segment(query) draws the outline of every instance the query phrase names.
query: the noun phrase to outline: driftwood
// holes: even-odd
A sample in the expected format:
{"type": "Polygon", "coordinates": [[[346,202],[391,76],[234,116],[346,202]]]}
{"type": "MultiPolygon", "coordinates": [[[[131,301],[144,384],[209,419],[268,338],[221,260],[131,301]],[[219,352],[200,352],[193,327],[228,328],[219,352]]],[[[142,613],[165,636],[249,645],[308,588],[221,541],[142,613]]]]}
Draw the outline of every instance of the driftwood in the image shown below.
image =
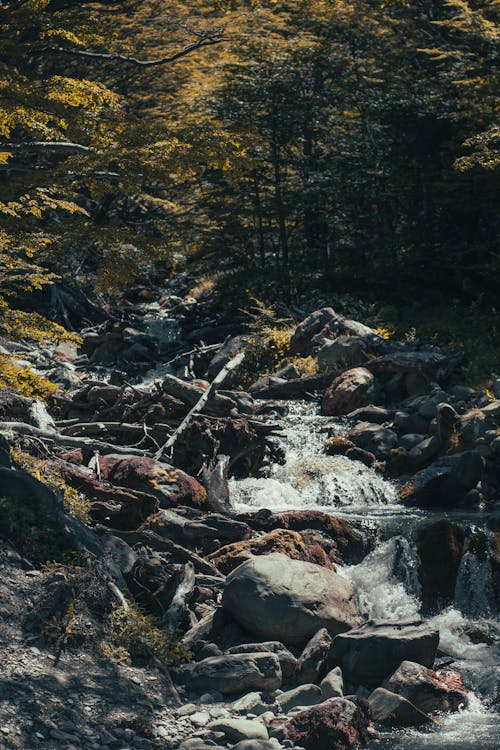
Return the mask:
{"type": "Polygon", "coordinates": [[[207,503],[211,510],[222,513],[226,513],[230,510],[228,478],[230,461],[230,457],[225,455],[218,455],[215,462],[215,466],[211,468],[204,466],[201,471],[201,478],[207,492],[207,503]]]}
{"type": "Polygon", "coordinates": [[[163,617],[163,626],[169,631],[173,633],[178,629],[185,614],[187,607],[187,601],[193,591],[196,582],[194,565],[190,562],[184,566],[183,574],[180,582],[169,606],[163,617]]]}
{"type": "Polygon", "coordinates": [[[204,392],[174,432],[162,447],[155,453],[155,457],[158,461],[165,450],[171,450],[178,438],[187,427],[195,415],[202,410],[203,407],[215,392],[218,386],[222,384],[225,379],[230,372],[235,369],[243,362],[245,355],[242,351],[228,362],[215,378],[206,392],[204,392]]]}
{"type": "Polygon", "coordinates": [[[124,540],[131,546],[138,543],[148,546],[157,551],[171,553],[177,561],[185,563],[191,562],[199,572],[216,576],[220,578],[221,574],[214,565],[208,562],[195,553],[151,531],[124,531],[112,529],[102,525],[98,525],[96,529],[113,535],[124,540]]]}
{"type": "Polygon", "coordinates": [[[54,431],[43,430],[28,424],[19,422],[12,422],[0,421],[0,433],[6,435],[13,434],[37,438],[41,440],[75,448],[87,448],[93,452],[98,451],[103,454],[112,453],[118,453],[126,455],[143,456],[151,454],[147,451],[135,448],[113,445],[108,443],[83,437],[75,437],[64,435],[54,431]]]}

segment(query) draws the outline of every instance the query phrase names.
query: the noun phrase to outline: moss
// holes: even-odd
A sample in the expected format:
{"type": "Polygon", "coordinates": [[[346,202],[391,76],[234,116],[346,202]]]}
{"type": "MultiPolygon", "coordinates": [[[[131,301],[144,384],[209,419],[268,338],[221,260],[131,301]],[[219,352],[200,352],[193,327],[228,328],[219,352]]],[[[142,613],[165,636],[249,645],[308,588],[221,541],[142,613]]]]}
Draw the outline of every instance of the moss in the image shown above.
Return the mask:
{"type": "Polygon", "coordinates": [[[101,647],[103,654],[115,660],[129,664],[141,662],[157,661],[169,667],[176,667],[192,658],[189,650],[181,645],[178,637],[161,628],[159,621],[155,618],[140,611],[137,606],[131,605],[128,610],[122,606],[116,608],[107,618],[107,623],[109,630],[109,639],[104,642],[101,647]]]}
{"type": "Polygon", "coordinates": [[[63,494],[65,511],[87,525],[91,524],[91,504],[89,499],[72,487],[66,484],[63,478],[54,471],[47,468],[45,462],[32,457],[33,456],[14,447],[11,450],[11,457],[15,465],[31,474],[37,479],[45,484],[56,492],[60,490],[63,494]]]}
{"type": "Polygon", "coordinates": [[[58,390],[57,386],[48,380],[36,374],[29,366],[25,367],[19,367],[12,358],[7,355],[0,354],[0,387],[7,388],[26,397],[45,399],[52,395],[58,390]]]}

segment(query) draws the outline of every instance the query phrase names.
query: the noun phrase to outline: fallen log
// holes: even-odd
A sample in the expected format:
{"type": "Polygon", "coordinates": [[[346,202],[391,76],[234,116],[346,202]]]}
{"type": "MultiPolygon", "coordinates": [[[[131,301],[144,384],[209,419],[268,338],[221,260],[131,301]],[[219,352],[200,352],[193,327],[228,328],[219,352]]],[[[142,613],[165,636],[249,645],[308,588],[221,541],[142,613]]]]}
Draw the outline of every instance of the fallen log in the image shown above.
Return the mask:
{"type": "Polygon", "coordinates": [[[192,562],[196,571],[221,578],[222,575],[213,564],[208,562],[195,553],[151,531],[124,531],[111,529],[103,525],[97,525],[96,530],[121,538],[131,546],[138,543],[150,547],[156,551],[169,553],[175,557],[175,561],[185,563],[192,562]]]}
{"type": "Polygon", "coordinates": [[[75,437],[62,434],[54,431],[44,430],[22,422],[16,422],[0,421],[0,433],[11,439],[16,436],[23,436],[37,438],[42,441],[51,442],[60,445],[78,448],[85,447],[92,451],[97,451],[102,454],[115,453],[138,456],[150,456],[152,452],[131,447],[114,445],[101,441],[83,437],[75,437]]]}
{"type": "Polygon", "coordinates": [[[205,404],[211,397],[214,393],[219,385],[223,383],[228,374],[239,366],[243,362],[245,355],[242,351],[230,360],[214,379],[206,392],[204,392],[171,436],[157,452],[154,456],[158,461],[164,451],[172,449],[178,438],[187,427],[195,415],[200,412],[205,404]]]}

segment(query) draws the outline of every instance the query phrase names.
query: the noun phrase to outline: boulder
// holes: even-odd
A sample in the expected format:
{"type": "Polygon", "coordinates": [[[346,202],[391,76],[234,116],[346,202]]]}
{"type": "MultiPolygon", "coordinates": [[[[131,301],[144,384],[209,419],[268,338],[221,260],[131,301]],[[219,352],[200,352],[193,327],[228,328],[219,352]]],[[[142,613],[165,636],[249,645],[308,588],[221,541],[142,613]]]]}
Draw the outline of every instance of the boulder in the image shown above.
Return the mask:
{"type": "Polygon", "coordinates": [[[249,739],[247,740],[243,740],[239,742],[233,746],[233,750],[277,750],[275,743],[268,740],[256,739],[249,739]]]}
{"type": "Polygon", "coordinates": [[[450,521],[444,519],[434,522],[426,522],[418,527],[416,535],[416,547],[420,559],[419,576],[422,589],[422,603],[425,610],[440,610],[453,602],[458,571],[462,557],[464,553],[465,533],[461,527],[450,521]]]}
{"type": "Polygon", "coordinates": [[[320,349],[317,356],[320,370],[342,370],[360,365],[366,361],[367,342],[363,338],[355,336],[340,336],[332,341],[326,341],[320,349]]]}
{"type": "Polygon", "coordinates": [[[366,700],[353,696],[347,698],[334,698],[297,714],[288,722],[285,728],[286,736],[296,745],[302,747],[306,750],[351,750],[363,745],[368,741],[371,712],[370,706],[366,700]]]}
{"type": "Polygon", "coordinates": [[[193,505],[197,507],[202,507],[206,500],[206,492],[203,486],[195,479],[184,472],[149,457],[129,456],[114,454],[99,457],[99,466],[102,479],[116,485],[147,493],[158,499],[161,507],[167,508],[178,505],[193,505]]]}
{"type": "Polygon", "coordinates": [[[398,442],[397,434],[390,428],[366,422],[361,422],[348,432],[347,437],[353,443],[360,448],[373,454],[379,458],[386,458],[390,453],[391,449],[395,448],[398,442]]]}
{"type": "Polygon", "coordinates": [[[445,456],[436,461],[430,466],[417,472],[399,491],[400,501],[409,506],[430,507],[439,506],[457,506],[466,498],[468,492],[476,487],[482,476],[485,464],[484,458],[477,451],[467,451],[461,453],[445,456]]]}
{"type": "Polygon", "coordinates": [[[263,638],[279,640],[286,644],[303,645],[321,628],[325,627],[332,636],[359,625],[361,618],[355,600],[355,593],[351,584],[335,572],[307,562],[292,560],[283,555],[274,553],[269,555],[252,558],[235,569],[226,579],[222,601],[223,607],[247,631],[263,638]]]}
{"type": "Polygon", "coordinates": [[[393,410],[373,405],[368,405],[368,406],[357,409],[347,415],[351,419],[358,421],[370,422],[380,424],[392,421],[394,414],[393,410]]]}
{"type": "Polygon", "coordinates": [[[222,656],[210,657],[199,662],[187,665],[183,674],[184,681],[189,688],[199,693],[210,690],[216,690],[224,695],[239,694],[255,691],[272,691],[277,689],[281,686],[282,678],[280,663],[277,656],[270,652],[242,654],[226,654],[222,656]]]}
{"type": "Polygon", "coordinates": [[[277,641],[268,641],[257,643],[246,643],[235,646],[228,649],[227,653],[245,653],[268,652],[276,654],[280,663],[282,674],[284,679],[289,679],[294,676],[296,670],[297,660],[293,654],[281,643],[277,641]]]}
{"type": "Polygon", "coordinates": [[[320,554],[322,550],[317,548],[318,545],[307,544],[300,533],[284,529],[277,529],[259,538],[227,545],[210,554],[208,559],[223,573],[227,575],[238,566],[255,555],[266,555],[272,553],[284,554],[291,559],[318,563],[327,568],[334,570],[335,566],[324,552],[320,554]]]}
{"type": "Polygon", "coordinates": [[[420,620],[396,623],[382,620],[368,622],[360,627],[339,635],[334,639],[329,659],[329,664],[341,666],[344,677],[353,683],[371,686],[379,685],[385,677],[391,674],[402,661],[406,659],[420,663],[428,667],[433,665],[439,641],[439,631],[420,620]]]}
{"type": "Polygon", "coordinates": [[[439,712],[456,711],[460,708],[468,706],[468,697],[460,673],[448,668],[434,670],[415,662],[405,660],[399,666],[396,671],[383,682],[383,687],[388,690],[404,697],[420,710],[428,714],[439,712]]]}
{"type": "Polygon", "coordinates": [[[371,342],[382,341],[371,328],[357,321],[351,320],[337,313],[330,306],[315,311],[304,319],[297,327],[291,338],[290,345],[292,353],[306,355],[311,353],[314,345],[313,338],[321,332],[325,333],[331,338],[335,338],[340,335],[346,334],[350,336],[366,339],[371,342]]]}
{"type": "Polygon", "coordinates": [[[404,697],[383,688],[377,688],[368,698],[372,711],[374,721],[387,725],[400,727],[419,726],[433,722],[429,717],[404,697]]]}
{"type": "Polygon", "coordinates": [[[230,742],[239,742],[243,740],[249,740],[253,739],[262,740],[268,740],[269,736],[266,727],[259,721],[253,720],[228,718],[230,719],[218,719],[211,722],[207,725],[207,729],[216,732],[222,732],[230,742]]]}
{"type": "Polygon", "coordinates": [[[297,680],[299,684],[314,683],[318,681],[326,663],[332,643],[332,639],[327,629],[323,628],[316,633],[306,645],[299,658],[297,664],[297,680]]]}
{"type": "Polygon", "coordinates": [[[338,518],[317,510],[303,510],[289,511],[282,513],[274,513],[266,509],[262,509],[256,513],[250,514],[241,514],[238,519],[244,521],[255,530],[266,531],[277,528],[288,529],[301,532],[308,530],[320,531],[323,536],[330,538],[334,542],[337,552],[334,561],[340,563],[356,564],[362,560],[370,549],[369,542],[361,532],[354,528],[350,522],[342,518],[338,518]]]}
{"type": "Polygon", "coordinates": [[[316,684],[303,684],[291,690],[289,690],[279,695],[276,702],[281,708],[283,713],[287,713],[294,708],[299,707],[315,705],[323,701],[321,689],[316,684]]]}
{"type": "Polygon", "coordinates": [[[339,667],[336,667],[329,671],[320,684],[323,700],[335,697],[343,697],[344,693],[344,688],[342,672],[339,667]]]}
{"type": "Polygon", "coordinates": [[[262,693],[258,692],[252,692],[243,696],[230,705],[231,711],[237,713],[246,714],[251,713],[255,715],[259,715],[273,708],[273,704],[268,703],[263,700],[262,693]]]}
{"type": "Polygon", "coordinates": [[[430,436],[410,449],[408,455],[409,466],[413,469],[419,469],[426,465],[440,452],[441,446],[441,442],[437,436],[430,436]]]}
{"type": "Polygon", "coordinates": [[[328,416],[346,415],[354,410],[372,403],[377,400],[378,390],[374,376],[365,367],[357,367],[346,371],[334,379],[325,392],[322,402],[322,413],[328,416]]]}

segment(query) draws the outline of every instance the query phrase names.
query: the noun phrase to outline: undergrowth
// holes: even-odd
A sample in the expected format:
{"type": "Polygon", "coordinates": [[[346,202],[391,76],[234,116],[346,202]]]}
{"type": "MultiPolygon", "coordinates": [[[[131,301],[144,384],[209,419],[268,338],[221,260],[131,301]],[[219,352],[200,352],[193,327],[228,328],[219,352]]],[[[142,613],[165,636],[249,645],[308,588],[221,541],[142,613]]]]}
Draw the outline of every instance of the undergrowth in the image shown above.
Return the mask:
{"type": "Polygon", "coordinates": [[[131,665],[137,662],[157,661],[166,666],[175,667],[191,659],[190,651],[181,645],[178,636],[172,635],[162,627],[158,619],[141,611],[136,605],[131,605],[127,610],[124,606],[118,607],[111,612],[107,619],[107,625],[109,629],[109,637],[103,644],[101,648],[103,654],[117,661],[131,665]]]}

